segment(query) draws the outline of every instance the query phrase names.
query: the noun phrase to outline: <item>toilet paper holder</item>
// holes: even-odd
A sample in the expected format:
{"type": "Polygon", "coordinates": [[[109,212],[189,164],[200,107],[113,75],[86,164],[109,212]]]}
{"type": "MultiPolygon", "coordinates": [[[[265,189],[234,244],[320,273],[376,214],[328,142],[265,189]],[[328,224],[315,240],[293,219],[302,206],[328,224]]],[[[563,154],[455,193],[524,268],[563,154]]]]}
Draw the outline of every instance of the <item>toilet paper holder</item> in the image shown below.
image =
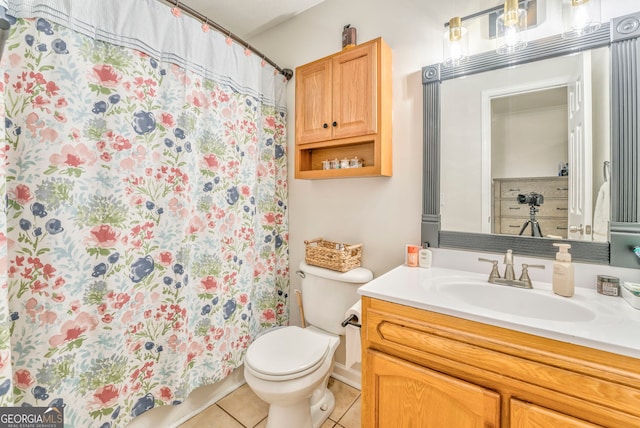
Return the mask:
{"type": "Polygon", "coordinates": [[[356,327],[361,328],[361,324],[359,322],[358,324],[358,319],[357,315],[353,314],[352,314],[341,323],[342,327],[346,327],[347,325],[351,325],[356,327]]]}

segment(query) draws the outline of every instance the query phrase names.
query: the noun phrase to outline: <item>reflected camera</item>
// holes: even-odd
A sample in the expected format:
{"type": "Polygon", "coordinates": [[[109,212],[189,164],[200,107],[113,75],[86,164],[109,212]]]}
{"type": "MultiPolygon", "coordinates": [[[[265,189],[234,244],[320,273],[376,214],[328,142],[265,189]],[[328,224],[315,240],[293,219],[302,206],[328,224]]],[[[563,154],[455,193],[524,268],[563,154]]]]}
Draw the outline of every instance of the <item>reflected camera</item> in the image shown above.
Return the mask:
{"type": "Polygon", "coordinates": [[[516,197],[519,204],[528,204],[534,206],[539,206],[543,204],[544,200],[544,196],[541,194],[535,192],[531,192],[527,194],[520,194],[516,197]]]}

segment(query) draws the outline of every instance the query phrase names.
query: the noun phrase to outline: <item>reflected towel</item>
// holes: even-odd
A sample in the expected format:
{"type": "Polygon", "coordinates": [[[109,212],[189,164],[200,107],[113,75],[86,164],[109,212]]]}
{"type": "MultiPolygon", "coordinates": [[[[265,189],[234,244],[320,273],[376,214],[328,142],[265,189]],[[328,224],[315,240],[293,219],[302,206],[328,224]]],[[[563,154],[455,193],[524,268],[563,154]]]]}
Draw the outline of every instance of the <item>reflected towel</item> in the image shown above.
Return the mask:
{"type": "Polygon", "coordinates": [[[604,242],[608,241],[608,235],[610,208],[610,183],[606,180],[600,187],[596,200],[593,221],[593,240],[604,242]]]}

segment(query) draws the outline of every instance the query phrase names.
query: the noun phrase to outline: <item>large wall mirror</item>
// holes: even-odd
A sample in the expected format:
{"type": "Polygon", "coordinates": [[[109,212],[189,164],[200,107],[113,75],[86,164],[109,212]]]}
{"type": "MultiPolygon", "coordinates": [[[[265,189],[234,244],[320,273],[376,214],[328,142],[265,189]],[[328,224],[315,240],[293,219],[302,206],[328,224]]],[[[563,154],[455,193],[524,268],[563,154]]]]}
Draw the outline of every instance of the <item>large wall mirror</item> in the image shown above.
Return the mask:
{"type": "Polygon", "coordinates": [[[451,67],[435,64],[423,68],[424,103],[424,189],[422,227],[422,240],[432,246],[502,253],[509,248],[522,255],[554,257],[554,242],[570,240],[574,260],[640,268],[640,260],[632,253],[633,246],[640,245],[639,192],[640,87],[640,13],[614,19],[595,33],[582,38],[564,39],[559,35],[530,42],[524,51],[508,56],[501,56],[492,51],[473,56],[460,66],[451,67]]]}

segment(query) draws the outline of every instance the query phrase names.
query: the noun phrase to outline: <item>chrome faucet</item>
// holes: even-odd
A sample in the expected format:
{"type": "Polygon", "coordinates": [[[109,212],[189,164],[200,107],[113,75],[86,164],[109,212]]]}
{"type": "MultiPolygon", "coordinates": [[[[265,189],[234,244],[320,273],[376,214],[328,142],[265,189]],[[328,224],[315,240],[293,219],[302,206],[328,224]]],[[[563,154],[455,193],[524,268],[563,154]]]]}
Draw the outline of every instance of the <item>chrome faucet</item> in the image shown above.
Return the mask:
{"type": "Polygon", "coordinates": [[[498,260],[493,260],[482,258],[478,258],[479,261],[487,262],[492,263],[492,270],[489,275],[488,282],[493,283],[496,279],[500,279],[501,277],[498,268],[498,260]]]}
{"type": "Polygon", "coordinates": [[[545,265],[530,265],[522,263],[522,272],[520,277],[518,281],[523,283],[527,286],[524,288],[533,288],[531,279],[530,278],[528,274],[528,268],[536,268],[545,269],[545,265]]]}
{"type": "Polygon", "coordinates": [[[513,266],[514,263],[512,250],[509,249],[504,257],[505,269],[504,278],[501,278],[498,268],[498,260],[493,260],[482,258],[477,259],[480,261],[492,263],[492,269],[488,279],[488,283],[511,286],[521,288],[531,289],[533,288],[531,280],[528,273],[528,268],[538,268],[545,269],[545,265],[536,265],[522,264],[522,272],[518,280],[515,279],[515,274],[513,266]]]}
{"type": "Polygon", "coordinates": [[[513,258],[513,254],[511,249],[508,249],[504,257],[505,270],[504,277],[505,280],[515,280],[515,274],[513,266],[514,263],[513,258]]]}

